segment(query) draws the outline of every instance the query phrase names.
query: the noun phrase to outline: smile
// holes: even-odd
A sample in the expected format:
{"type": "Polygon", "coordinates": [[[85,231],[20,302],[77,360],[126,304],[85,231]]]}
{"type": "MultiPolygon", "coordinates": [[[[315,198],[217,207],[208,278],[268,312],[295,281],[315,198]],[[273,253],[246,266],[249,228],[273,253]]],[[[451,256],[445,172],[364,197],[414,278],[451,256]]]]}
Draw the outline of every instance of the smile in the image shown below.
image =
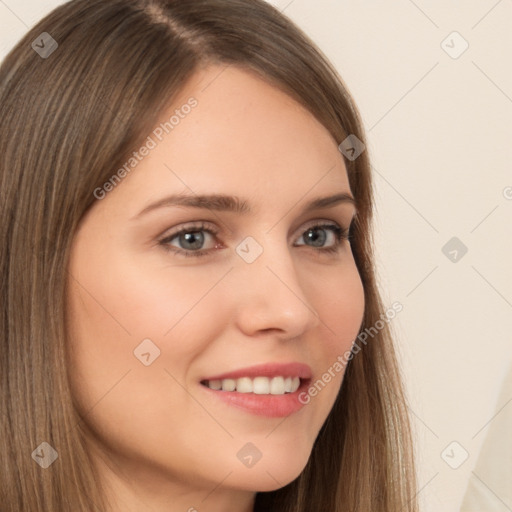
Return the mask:
{"type": "Polygon", "coordinates": [[[208,399],[213,404],[218,400],[231,407],[253,414],[270,418],[287,416],[300,410],[304,405],[299,399],[299,393],[307,388],[312,378],[312,371],[308,365],[301,363],[266,363],[204,378],[200,380],[201,388],[207,393],[208,399]]]}

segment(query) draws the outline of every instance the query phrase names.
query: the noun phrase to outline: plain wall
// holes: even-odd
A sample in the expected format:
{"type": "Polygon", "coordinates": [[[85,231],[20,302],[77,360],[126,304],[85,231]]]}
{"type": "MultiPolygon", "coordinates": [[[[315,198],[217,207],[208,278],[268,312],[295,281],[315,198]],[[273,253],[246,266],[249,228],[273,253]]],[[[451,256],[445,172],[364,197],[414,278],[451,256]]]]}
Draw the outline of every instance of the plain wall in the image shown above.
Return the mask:
{"type": "MultiPolygon", "coordinates": [[[[498,394],[512,360],[512,228],[512,69],[512,1],[470,1],[461,2],[405,0],[364,2],[332,0],[276,0],[272,2],[306,31],[334,63],[357,102],[367,131],[368,147],[374,165],[376,194],[376,246],[381,286],[387,305],[400,300],[404,310],[392,321],[396,333],[414,421],[420,478],[420,496],[424,512],[458,511],[488,430],[505,408],[512,408],[512,391],[498,394]],[[455,236],[454,245],[442,248],[455,236]],[[468,251],[462,256],[462,243],[468,251]],[[470,46],[459,55],[466,43],[470,46]]],[[[0,5],[0,55],[1,59],[32,25],[63,1],[5,0],[0,5]]],[[[489,497],[498,489],[482,479],[489,497]]]]}

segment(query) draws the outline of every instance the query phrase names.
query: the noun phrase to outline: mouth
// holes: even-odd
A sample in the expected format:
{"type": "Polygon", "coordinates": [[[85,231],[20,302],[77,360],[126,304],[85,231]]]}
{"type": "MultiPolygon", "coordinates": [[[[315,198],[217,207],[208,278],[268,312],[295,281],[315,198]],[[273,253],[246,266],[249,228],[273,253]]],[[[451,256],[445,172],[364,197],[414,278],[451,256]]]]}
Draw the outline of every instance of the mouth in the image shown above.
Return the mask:
{"type": "Polygon", "coordinates": [[[307,389],[311,381],[312,373],[309,366],[299,363],[291,363],[287,364],[265,364],[203,379],[199,383],[211,399],[217,398],[229,405],[249,413],[272,418],[287,416],[300,410],[305,405],[299,399],[300,394],[307,389]]]}

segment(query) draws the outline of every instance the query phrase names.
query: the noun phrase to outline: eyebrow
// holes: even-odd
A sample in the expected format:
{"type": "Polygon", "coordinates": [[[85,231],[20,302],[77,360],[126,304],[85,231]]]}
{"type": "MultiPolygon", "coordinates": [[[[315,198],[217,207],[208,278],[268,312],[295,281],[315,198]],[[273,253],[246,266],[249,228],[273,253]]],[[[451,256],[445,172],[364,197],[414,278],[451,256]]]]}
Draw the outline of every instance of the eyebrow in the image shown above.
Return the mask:
{"type": "MultiPolygon", "coordinates": [[[[160,208],[167,207],[180,206],[212,210],[217,211],[232,212],[238,214],[248,214],[252,211],[248,201],[237,197],[223,194],[208,194],[206,195],[172,195],[161,199],[147,206],[132,219],[135,219],[149,212],[160,208]]],[[[303,212],[306,213],[314,210],[332,207],[344,203],[349,203],[355,206],[355,200],[353,196],[346,192],[342,192],[337,194],[325,197],[318,197],[308,202],[303,208],[303,212]]]]}

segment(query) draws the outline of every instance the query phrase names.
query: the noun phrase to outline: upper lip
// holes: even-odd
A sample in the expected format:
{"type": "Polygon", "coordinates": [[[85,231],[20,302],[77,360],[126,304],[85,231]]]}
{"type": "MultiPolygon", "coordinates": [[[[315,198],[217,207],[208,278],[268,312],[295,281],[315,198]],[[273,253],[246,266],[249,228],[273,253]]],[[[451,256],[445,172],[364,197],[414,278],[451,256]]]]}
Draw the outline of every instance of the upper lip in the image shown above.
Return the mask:
{"type": "Polygon", "coordinates": [[[298,377],[302,379],[310,379],[312,375],[312,371],[309,365],[297,362],[292,362],[288,363],[266,363],[244,368],[207,377],[201,380],[212,380],[235,379],[243,377],[248,377],[252,378],[260,376],[269,377],[275,377],[279,376],[286,377],[298,377]]]}

